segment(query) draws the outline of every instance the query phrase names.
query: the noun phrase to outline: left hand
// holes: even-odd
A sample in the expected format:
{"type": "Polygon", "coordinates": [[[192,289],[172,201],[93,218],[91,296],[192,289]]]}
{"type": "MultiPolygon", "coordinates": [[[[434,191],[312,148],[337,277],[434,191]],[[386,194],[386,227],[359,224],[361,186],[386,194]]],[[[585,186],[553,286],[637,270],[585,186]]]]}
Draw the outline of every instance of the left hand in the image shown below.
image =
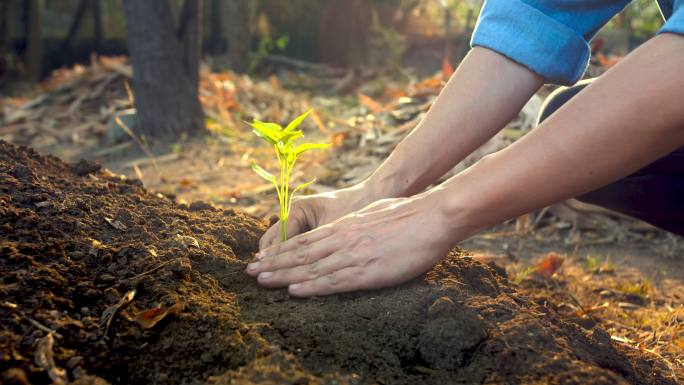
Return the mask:
{"type": "Polygon", "coordinates": [[[248,265],[247,274],[258,277],[259,284],[271,288],[288,286],[291,295],[299,297],[316,296],[367,289],[374,289],[396,285],[407,281],[427,271],[443,257],[458,239],[449,230],[443,213],[435,202],[424,195],[414,197],[382,200],[374,203],[359,211],[347,215],[331,223],[304,234],[298,235],[287,241],[270,247],[257,254],[257,261],[248,265]]]}

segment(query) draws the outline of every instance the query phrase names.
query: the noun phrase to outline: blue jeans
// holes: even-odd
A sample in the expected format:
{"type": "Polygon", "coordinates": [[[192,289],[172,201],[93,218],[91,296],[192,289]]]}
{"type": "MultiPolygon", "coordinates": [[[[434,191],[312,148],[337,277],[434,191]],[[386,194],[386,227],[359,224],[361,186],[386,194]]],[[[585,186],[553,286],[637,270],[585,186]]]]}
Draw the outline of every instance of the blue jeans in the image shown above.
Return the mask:
{"type": "MultiPolygon", "coordinates": [[[[576,198],[581,201],[605,207],[643,220],[661,228],[680,235],[684,235],[684,146],[648,165],[626,177],[576,198]]],[[[547,100],[539,118],[539,122],[544,120],[588,85],[592,80],[588,80],[572,87],[560,89],[551,94],[547,100]]]]}

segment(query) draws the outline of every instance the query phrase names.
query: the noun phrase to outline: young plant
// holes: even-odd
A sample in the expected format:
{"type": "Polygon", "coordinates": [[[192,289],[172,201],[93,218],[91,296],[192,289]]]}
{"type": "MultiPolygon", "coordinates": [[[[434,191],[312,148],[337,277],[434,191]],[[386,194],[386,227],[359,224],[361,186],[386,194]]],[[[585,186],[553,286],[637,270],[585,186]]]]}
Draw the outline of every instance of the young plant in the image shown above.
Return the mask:
{"type": "Polygon", "coordinates": [[[295,140],[304,136],[303,132],[297,128],[312,110],[310,110],[296,118],[284,128],[275,123],[267,123],[254,119],[252,123],[247,123],[252,127],[255,134],[273,146],[280,168],[280,173],[278,178],[253,162],[252,169],[261,177],[274,184],[278,196],[280,207],[280,233],[282,242],[287,239],[287,224],[291,207],[292,199],[296,192],[306,187],[315,181],[315,179],[297,186],[290,192],[290,184],[292,171],[297,158],[303,153],[310,150],[327,148],[331,144],[323,143],[304,143],[295,145],[295,140]]]}

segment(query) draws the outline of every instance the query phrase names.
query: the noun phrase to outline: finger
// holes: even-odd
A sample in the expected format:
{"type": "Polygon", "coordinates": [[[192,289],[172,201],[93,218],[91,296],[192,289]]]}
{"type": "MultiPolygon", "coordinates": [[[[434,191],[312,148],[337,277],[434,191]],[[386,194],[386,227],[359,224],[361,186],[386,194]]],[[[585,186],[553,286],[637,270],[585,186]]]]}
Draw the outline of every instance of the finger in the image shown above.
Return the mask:
{"type": "MultiPolygon", "coordinates": [[[[310,227],[304,209],[295,207],[290,215],[287,225],[287,234],[291,237],[304,232],[310,227]]],[[[281,221],[279,220],[267,230],[260,240],[259,249],[263,250],[271,246],[281,242],[281,221]]]]}
{"type": "Polygon", "coordinates": [[[256,254],[256,258],[260,260],[266,258],[276,256],[289,251],[311,244],[327,237],[332,233],[332,225],[327,225],[293,237],[284,242],[270,245],[271,246],[261,250],[260,252],[256,254]]]}
{"type": "Polygon", "coordinates": [[[258,282],[263,286],[273,288],[287,286],[291,284],[314,280],[315,279],[335,272],[350,267],[354,264],[354,260],[350,254],[346,251],[338,251],[326,257],[309,264],[294,267],[275,271],[269,270],[258,275],[258,282]]]}
{"type": "Polygon", "coordinates": [[[292,296],[299,297],[321,296],[370,288],[367,283],[367,278],[368,270],[363,267],[348,267],[322,276],[313,280],[293,284],[289,285],[288,291],[292,296]]]}
{"type": "Polygon", "coordinates": [[[295,249],[276,255],[271,255],[260,258],[256,261],[248,264],[246,271],[248,275],[255,276],[263,272],[271,272],[303,265],[308,265],[328,256],[338,250],[343,246],[339,241],[330,238],[320,240],[309,245],[304,245],[295,249]]]}

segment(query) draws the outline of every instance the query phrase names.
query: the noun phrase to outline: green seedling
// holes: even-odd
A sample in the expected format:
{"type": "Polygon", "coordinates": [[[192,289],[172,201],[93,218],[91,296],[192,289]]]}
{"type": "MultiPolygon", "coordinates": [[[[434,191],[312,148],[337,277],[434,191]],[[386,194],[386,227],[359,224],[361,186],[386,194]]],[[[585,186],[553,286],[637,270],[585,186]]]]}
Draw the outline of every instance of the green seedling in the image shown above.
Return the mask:
{"type": "Polygon", "coordinates": [[[291,175],[297,158],[303,153],[310,150],[327,148],[331,144],[323,143],[309,143],[295,144],[296,139],[303,137],[303,132],[298,127],[311,111],[311,109],[296,118],[284,128],[275,123],[267,123],[254,119],[252,123],[247,123],[253,128],[253,132],[259,137],[272,145],[277,157],[280,168],[280,173],[278,178],[255,163],[252,163],[252,169],[260,176],[273,184],[276,189],[280,206],[280,235],[282,241],[287,240],[287,226],[293,195],[313,183],[315,179],[297,186],[290,192],[291,175]]]}

